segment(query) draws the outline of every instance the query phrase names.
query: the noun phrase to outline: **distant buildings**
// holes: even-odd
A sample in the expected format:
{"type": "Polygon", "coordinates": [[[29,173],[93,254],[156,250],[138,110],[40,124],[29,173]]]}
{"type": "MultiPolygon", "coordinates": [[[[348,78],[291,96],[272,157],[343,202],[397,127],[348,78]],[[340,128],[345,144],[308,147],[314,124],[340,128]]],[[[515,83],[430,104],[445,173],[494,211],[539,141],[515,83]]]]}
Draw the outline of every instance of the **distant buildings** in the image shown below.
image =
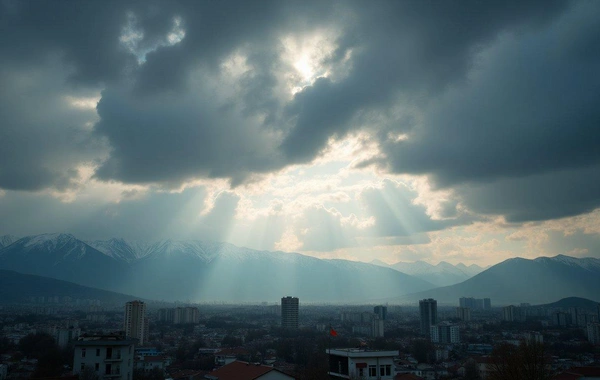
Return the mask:
{"type": "Polygon", "coordinates": [[[223,366],[207,374],[204,378],[211,380],[291,380],[295,378],[281,371],[273,367],[259,364],[240,361],[236,361],[223,366]]]}
{"type": "Polygon", "coordinates": [[[440,343],[453,344],[460,343],[460,335],[459,326],[454,324],[444,323],[439,323],[441,324],[434,325],[430,327],[430,338],[433,343],[440,343]]]}
{"type": "Polygon", "coordinates": [[[600,323],[591,323],[587,325],[587,336],[588,340],[591,343],[595,345],[600,345],[600,323]]]}
{"type": "Polygon", "coordinates": [[[360,349],[345,348],[343,349],[326,349],[328,355],[329,367],[328,375],[332,378],[354,379],[371,378],[383,380],[393,380],[395,373],[393,359],[399,355],[399,351],[379,351],[360,349]]]}
{"type": "Polygon", "coordinates": [[[372,323],[371,336],[374,337],[384,337],[384,321],[376,318],[377,319],[373,319],[372,323]]]}
{"type": "Polygon", "coordinates": [[[176,324],[195,324],[199,323],[199,312],[198,308],[194,307],[178,307],[176,308],[169,308],[159,309],[157,315],[157,319],[160,321],[170,322],[176,324]]]}
{"type": "Polygon", "coordinates": [[[462,307],[457,307],[456,310],[456,317],[461,320],[464,321],[471,321],[471,310],[470,308],[462,307]]]}
{"type": "Polygon", "coordinates": [[[419,301],[420,321],[420,328],[421,334],[429,335],[431,326],[437,324],[437,300],[431,299],[424,299],[419,301]]]}
{"type": "Polygon", "coordinates": [[[470,297],[460,297],[459,300],[459,306],[465,308],[469,308],[472,310],[491,310],[491,299],[489,298],[478,299],[470,297]]]}
{"type": "Polygon", "coordinates": [[[81,329],[78,327],[70,326],[65,328],[55,327],[51,328],[51,335],[54,337],[56,342],[59,347],[64,348],[68,346],[70,342],[77,340],[81,333],[81,329]]]}
{"type": "Polygon", "coordinates": [[[503,320],[506,321],[510,322],[519,321],[524,321],[526,318],[526,314],[523,308],[512,305],[510,305],[503,308],[503,320]]]}
{"type": "Polygon", "coordinates": [[[298,324],[299,310],[299,298],[295,297],[288,296],[281,299],[281,324],[282,328],[289,329],[298,329],[299,323],[298,324]]]}
{"type": "Polygon", "coordinates": [[[147,339],[148,329],[148,321],[146,317],[146,305],[141,301],[137,301],[126,302],[125,309],[124,329],[127,337],[137,339],[141,347],[147,339]]]}
{"type": "Polygon", "coordinates": [[[387,318],[387,306],[379,305],[374,307],[374,314],[378,315],[379,319],[382,320],[386,320],[387,318]]]}
{"type": "Polygon", "coordinates": [[[73,373],[77,375],[85,371],[93,372],[98,378],[116,380],[120,379],[125,380],[131,380],[133,375],[134,344],[134,340],[128,339],[123,335],[98,335],[88,336],[84,335],[79,338],[74,347],[74,354],[73,373]]]}

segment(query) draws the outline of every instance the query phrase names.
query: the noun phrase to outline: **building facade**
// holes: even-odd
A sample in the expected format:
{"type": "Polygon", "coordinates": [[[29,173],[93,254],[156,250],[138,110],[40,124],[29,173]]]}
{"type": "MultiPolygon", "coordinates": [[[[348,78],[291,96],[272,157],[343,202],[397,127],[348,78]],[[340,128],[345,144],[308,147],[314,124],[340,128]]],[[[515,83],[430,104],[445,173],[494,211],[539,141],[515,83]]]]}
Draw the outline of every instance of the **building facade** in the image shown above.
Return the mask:
{"type": "Polygon", "coordinates": [[[459,326],[457,325],[445,323],[440,324],[431,326],[430,331],[430,338],[433,343],[438,343],[455,344],[460,343],[460,333],[459,326]]]}
{"type": "Polygon", "coordinates": [[[600,323],[591,323],[587,325],[587,335],[588,341],[594,345],[600,345],[600,323]]]}
{"type": "Polygon", "coordinates": [[[429,335],[431,326],[437,324],[437,301],[433,299],[424,299],[419,301],[420,321],[420,328],[421,334],[429,335]]]}
{"type": "Polygon", "coordinates": [[[299,317],[299,298],[295,297],[288,296],[281,299],[281,327],[287,329],[298,329],[299,323],[298,319],[299,317]]]}
{"type": "Polygon", "coordinates": [[[456,317],[461,320],[464,321],[470,321],[471,319],[471,309],[466,307],[457,307],[456,310],[456,317]]]}
{"type": "Polygon", "coordinates": [[[144,302],[135,300],[137,301],[127,302],[125,306],[124,331],[127,337],[137,339],[140,346],[144,345],[147,338],[147,327],[148,327],[146,315],[146,306],[144,302]]]}
{"type": "Polygon", "coordinates": [[[399,355],[399,351],[377,351],[373,350],[344,348],[345,349],[326,349],[329,360],[329,368],[328,375],[332,378],[355,379],[366,379],[370,378],[384,380],[393,380],[395,373],[393,359],[399,355]]]}
{"type": "Polygon", "coordinates": [[[128,339],[122,334],[115,334],[113,335],[98,335],[88,336],[84,335],[80,336],[74,347],[74,352],[73,373],[77,375],[83,371],[93,371],[100,379],[123,380],[132,380],[133,372],[134,350],[134,340],[128,339]]]}
{"type": "Polygon", "coordinates": [[[378,315],[380,320],[386,320],[387,318],[387,306],[379,305],[374,307],[374,314],[378,315]]]}
{"type": "Polygon", "coordinates": [[[199,323],[199,311],[197,307],[179,307],[175,308],[169,308],[159,309],[157,313],[157,318],[159,321],[170,322],[176,324],[195,324],[199,323]]]}

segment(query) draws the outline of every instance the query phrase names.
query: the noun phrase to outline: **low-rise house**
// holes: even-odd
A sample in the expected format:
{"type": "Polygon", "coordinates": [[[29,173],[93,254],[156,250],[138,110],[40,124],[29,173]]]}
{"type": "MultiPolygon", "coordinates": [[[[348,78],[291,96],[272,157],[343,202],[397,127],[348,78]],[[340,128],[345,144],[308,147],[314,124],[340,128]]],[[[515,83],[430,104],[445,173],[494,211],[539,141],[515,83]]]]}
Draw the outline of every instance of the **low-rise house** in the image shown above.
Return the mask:
{"type": "Polygon", "coordinates": [[[235,361],[205,375],[205,379],[210,380],[295,380],[293,377],[273,367],[259,364],[255,364],[247,362],[235,361]]]}

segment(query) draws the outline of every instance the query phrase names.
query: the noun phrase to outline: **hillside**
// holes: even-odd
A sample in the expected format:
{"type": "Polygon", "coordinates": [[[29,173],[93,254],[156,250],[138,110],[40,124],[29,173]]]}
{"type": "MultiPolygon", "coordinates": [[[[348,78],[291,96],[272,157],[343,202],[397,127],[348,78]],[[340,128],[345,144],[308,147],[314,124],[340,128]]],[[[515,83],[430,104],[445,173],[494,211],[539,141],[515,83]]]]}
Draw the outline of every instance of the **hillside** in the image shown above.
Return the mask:
{"type": "Polygon", "coordinates": [[[25,237],[0,250],[0,268],[64,280],[111,291],[133,293],[149,299],[240,302],[276,300],[285,295],[296,295],[306,302],[357,302],[386,297],[394,297],[433,288],[434,284],[394,270],[369,264],[344,260],[323,260],[295,253],[260,251],[237,247],[232,244],[195,241],[128,242],[122,239],[113,239],[86,243],[69,234],[45,234],[25,237]]]}
{"type": "Polygon", "coordinates": [[[592,258],[580,259],[561,255],[552,258],[542,257],[531,260],[520,258],[509,259],[493,266],[479,274],[459,284],[434,289],[399,298],[399,302],[414,302],[423,298],[435,298],[441,303],[457,304],[460,297],[492,298],[492,305],[498,305],[523,302],[534,303],[543,303],[554,302],[557,298],[578,297],[593,299],[597,298],[600,287],[600,260],[592,258]]]}
{"type": "Polygon", "coordinates": [[[55,296],[64,297],[66,296],[75,299],[94,299],[109,303],[124,303],[133,299],[137,299],[136,297],[118,293],[106,291],[89,287],[83,286],[69,282],[39,276],[24,274],[12,271],[0,270],[0,304],[6,304],[27,302],[29,297],[48,297],[55,296]]]}

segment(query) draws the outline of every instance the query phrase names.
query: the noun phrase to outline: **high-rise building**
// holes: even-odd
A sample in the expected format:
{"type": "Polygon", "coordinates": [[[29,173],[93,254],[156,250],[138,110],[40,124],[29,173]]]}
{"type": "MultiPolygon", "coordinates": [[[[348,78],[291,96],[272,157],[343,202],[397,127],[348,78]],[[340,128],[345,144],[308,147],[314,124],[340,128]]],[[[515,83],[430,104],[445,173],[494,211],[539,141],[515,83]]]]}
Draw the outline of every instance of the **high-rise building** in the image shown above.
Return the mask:
{"type": "Polygon", "coordinates": [[[139,346],[143,345],[147,338],[148,330],[148,326],[146,316],[146,306],[144,302],[136,300],[136,301],[127,302],[125,306],[125,312],[124,329],[127,337],[137,339],[139,346]]]}
{"type": "Polygon", "coordinates": [[[373,337],[384,337],[384,321],[376,318],[372,320],[372,324],[371,335],[373,337]]]}
{"type": "Polygon", "coordinates": [[[430,337],[432,342],[437,343],[449,343],[451,344],[460,343],[460,339],[459,326],[457,325],[446,323],[439,323],[441,324],[430,326],[430,337]]]}
{"type": "Polygon", "coordinates": [[[484,298],[483,301],[484,305],[484,309],[486,310],[490,310],[491,308],[491,299],[489,298],[484,298]]]}
{"type": "Polygon", "coordinates": [[[464,321],[470,321],[471,319],[471,309],[469,308],[461,307],[457,307],[456,310],[456,317],[461,320],[464,321]]]}
{"type": "Polygon", "coordinates": [[[469,308],[472,310],[491,310],[491,299],[489,298],[478,299],[471,297],[460,297],[459,300],[459,306],[465,308],[469,308]]]}
{"type": "Polygon", "coordinates": [[[588,339],[592,344],[596,345],[600,345],[600,323],[591,323],[587,325],[587,335],[588,339]]]}
{"type": "Polygon", "coordinates": [[[299,298],[295,297],[288,296],[281,299],[281,324],[282,328],[291,329],[297,329],[299,324],[298,325],[299,305],[299,298]]]}
{"type": "Polygon", "coordinates": [[[510,305],[503,308],[503,320],[506,321],[511,322],[518,321],[522,322],[526,320],[526,316],[527,316],[525,308],[518,307],[513,305],[510,305]]]}
{"type": "Polygon", "coordinates": [[[379,305],[374,307],[374,313],[379,316],[379,319],[382,320],[386,320],[387,318],[387,306],[379,305]]]}
{"type": "Polygon", "coordinates": [[[437,324],[437,300],[431,299],[424,299],[419,301],[420,319],[420,327],[421,333],[425,335],[429,335],[431,326],[437,324]]]}

